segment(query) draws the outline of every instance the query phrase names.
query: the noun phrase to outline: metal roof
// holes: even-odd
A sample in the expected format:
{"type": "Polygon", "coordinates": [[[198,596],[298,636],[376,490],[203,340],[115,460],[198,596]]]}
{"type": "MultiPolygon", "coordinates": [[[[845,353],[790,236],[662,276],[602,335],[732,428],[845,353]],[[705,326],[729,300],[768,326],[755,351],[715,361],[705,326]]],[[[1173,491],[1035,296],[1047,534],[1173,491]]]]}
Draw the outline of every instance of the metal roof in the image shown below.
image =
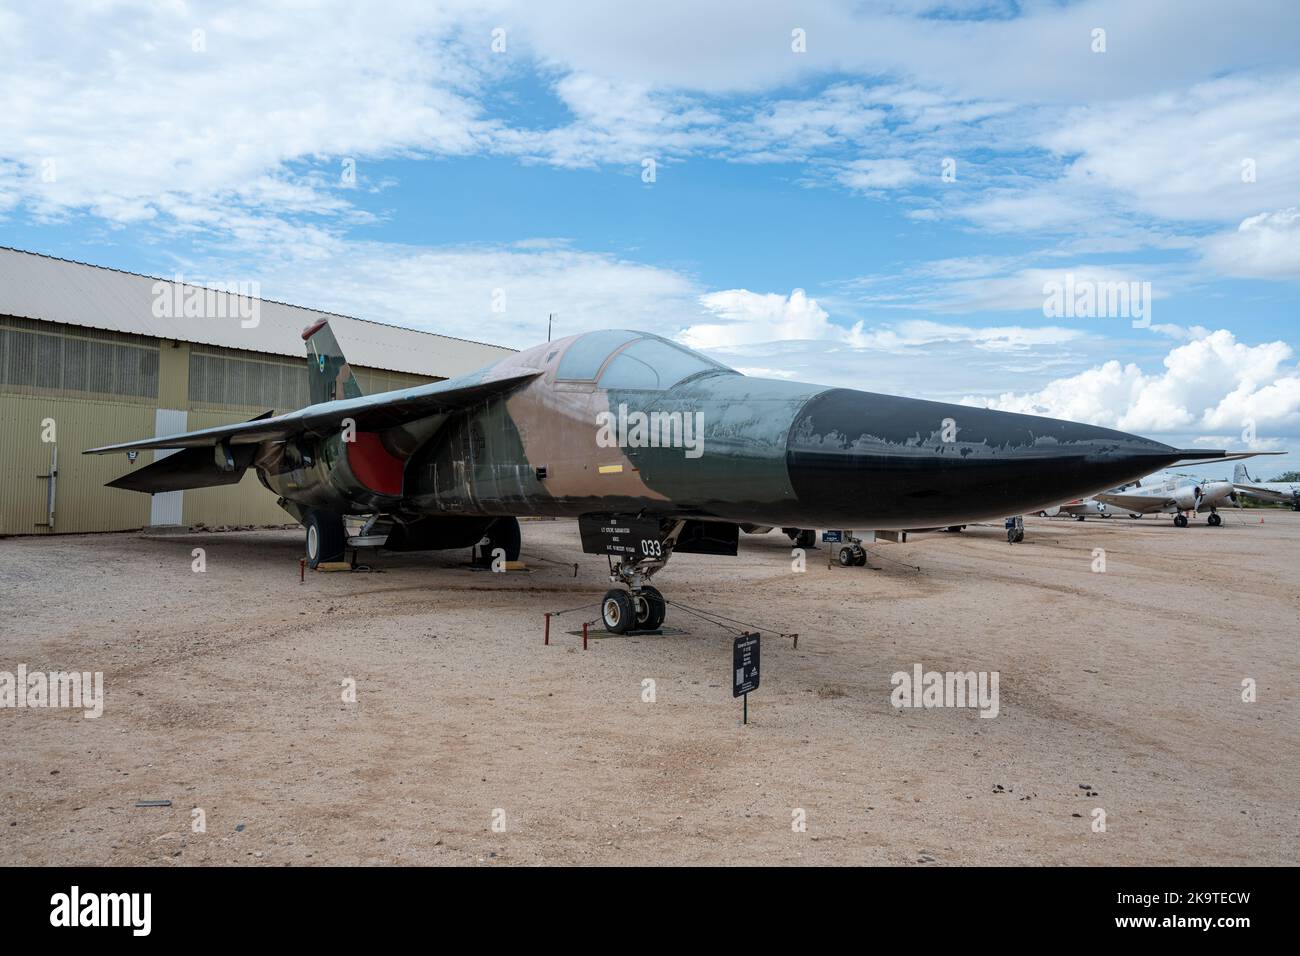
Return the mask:
{"type": "Polygon", "coordinates": [[[358,366],[439,377],[453,377],[492,363],[515,350],[262,299],[239,296],[193,284],[141,275],[0,246],[0,314],[138,335],[296,357],[305,356],[301,331],[322,319],[327,319],[350,363],[358,366]]]}

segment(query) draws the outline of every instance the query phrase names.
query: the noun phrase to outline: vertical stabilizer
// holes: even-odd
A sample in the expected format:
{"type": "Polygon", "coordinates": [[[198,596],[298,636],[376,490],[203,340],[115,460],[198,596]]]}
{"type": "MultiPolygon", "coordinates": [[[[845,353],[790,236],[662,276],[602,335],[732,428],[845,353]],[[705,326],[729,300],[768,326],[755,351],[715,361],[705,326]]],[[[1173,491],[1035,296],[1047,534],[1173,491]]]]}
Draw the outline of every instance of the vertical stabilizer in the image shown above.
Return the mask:
{"type": "Polygon", "coordinates": [[[302,336],[306,344],[308,365],[309,395],[308,404],[314,404],[346,398],[360,398],[362,393],[327,321],[323,319],[304,330],[302,336]]]}

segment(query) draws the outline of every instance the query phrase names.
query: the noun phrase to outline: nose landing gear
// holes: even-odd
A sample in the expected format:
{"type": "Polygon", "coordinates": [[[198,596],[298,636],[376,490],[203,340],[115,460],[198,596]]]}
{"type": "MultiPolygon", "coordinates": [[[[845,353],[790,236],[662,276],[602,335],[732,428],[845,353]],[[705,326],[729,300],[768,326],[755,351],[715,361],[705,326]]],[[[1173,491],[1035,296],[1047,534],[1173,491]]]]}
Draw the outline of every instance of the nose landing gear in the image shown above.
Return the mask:
{"type": "Polygon", "coordinates": [[[612,583],[626,587],[616,587],[606,592],[601,603],[601,618],[607,632],[621,634],[660,630],[666,617],[666,600],[658,589],[649,584],[650,577],[665,566],[686,522],[678,521],[664,537],[647,548],[643,542],[641,557],[623,557],[611,565],[610,578],[612,583]]]}

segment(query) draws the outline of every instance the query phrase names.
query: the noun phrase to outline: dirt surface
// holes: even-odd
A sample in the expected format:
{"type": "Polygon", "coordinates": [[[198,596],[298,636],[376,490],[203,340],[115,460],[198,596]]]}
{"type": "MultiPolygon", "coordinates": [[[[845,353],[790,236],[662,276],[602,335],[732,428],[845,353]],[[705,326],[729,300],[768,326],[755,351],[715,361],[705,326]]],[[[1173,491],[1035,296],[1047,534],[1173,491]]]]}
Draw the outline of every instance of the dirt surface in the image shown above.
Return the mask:
{"type": "Polygon", "coordinates": [[[751,696],[748,728],[731,693],[731,633],[670,606],[666,636],[604,637],[597,625],[587,652],[573,635],[606,589],[604,558],[581,555],[573,522],[524,522],[526,573],[492,574],[463,568],[466,553],[379,556],[380,573],[310,573],[298,584],[299,533],[274,531],[145,536],[129,534],[0,540],[0,671],[102,670],[106,689],[99,720],[68,709],[0,709],[0,863],[82,864],[725,864],[1295,864],[1300,857],[1300,710],[1297,706],[1300,513],[1229,513],[1224,527],[1175,529],[1168,519],[1029,519],[1025,543],[1009,546],[999,526],[872,546],[874,569],[827,569],[825,549],[810,552],[806,573],[793,573],[789,541],[779,533],[743,538],[738,559],[677,555],[655,581],[669,599],[762,627],[762,688],[751,696]],[[927,670],[999,672],[999,716],[987,720],[972,708],[894,709],[890,676],[917,663],[927,670]],[[558,619],[543,646],[543,611],[593,606],[558,619]],[[1241,701],[1243,679],[1257,681],[1258,702],[1241,701]],[[170,799],[171,808],[135,808],[138,799],[170,799]],[[1105,548],[1106,572],[1093,573],[1094,548],[1105,548]],[[206,572],[193,572],[193,548],[205,549],[206,572]],[[192,808],[202,809],[207,832],[192,832],[192,808]],[[1094,808],[1105,810],[1106,832],[1093,832],[1094,808]],[[356,680],[356,703],[342,700],[346,679],[356,680]],[[654,680],[654,702],[643,701],[644,680],[654,680]]]}

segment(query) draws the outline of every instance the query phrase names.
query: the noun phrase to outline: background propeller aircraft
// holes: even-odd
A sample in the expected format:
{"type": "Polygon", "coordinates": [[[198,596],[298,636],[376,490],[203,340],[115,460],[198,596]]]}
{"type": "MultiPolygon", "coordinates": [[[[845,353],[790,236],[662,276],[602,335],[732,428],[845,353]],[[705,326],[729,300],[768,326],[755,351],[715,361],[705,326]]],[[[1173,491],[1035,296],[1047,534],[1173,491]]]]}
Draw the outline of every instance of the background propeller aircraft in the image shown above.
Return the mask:
{"type": "Polygon", "coordinates": [[[1290,505],[1294,511],[1300,511],[1300,482],[1260,482],[1250,477],[1243,462],[1235,467],[1233,481],[1237,492],[1262,500],[1286,503],[1290,505]]]}
{"type": "Polygon", "coordinates": [[[468,548],[484,540],[512,561],[520,552],[519,516],[577,517],[584,551],[610,555],[612,588],[601,603],[608,630],[655,629],[664,621],[665,599],[649,582],[675,552],[735,555],[739,527],[929,530],[1032,512],[1185,460],[1223,459],[1225,451],[1184,450],[1109,429],[1045,418],[809,384],[748,377],[657,335],[627,330],[595,331],[535,346],[464,377],[363,397],[327,323],[305,329],[312,404],[300,410],[213,428],[95,448],[87,453],[180,449],[109,484],[148,493],[235,483],[249,467],[305,529],[310,564],[341,557],[347,543],[344,516],[366,516],[362,536],[391,550],[468,548]]]}
{"type": "Polygon", "coordinates": [[[1191,476],[1175,475],[1153,476],[1134,485],[1096,494],[1096,499],[1115,510],[1126,511],[1133,517],[1154,513],[1169,513],[1174,515],[1174,524],[1179,527],[1188,527],[1188,512],[1195,513],[1208,508],[1207,523],[1212,526],[1222,525],[1222,517],[1217,512],[1217,508],[1229,504],[1239,507],[1233,483],[1226,481],[1208,481],[1191,476]]]}

